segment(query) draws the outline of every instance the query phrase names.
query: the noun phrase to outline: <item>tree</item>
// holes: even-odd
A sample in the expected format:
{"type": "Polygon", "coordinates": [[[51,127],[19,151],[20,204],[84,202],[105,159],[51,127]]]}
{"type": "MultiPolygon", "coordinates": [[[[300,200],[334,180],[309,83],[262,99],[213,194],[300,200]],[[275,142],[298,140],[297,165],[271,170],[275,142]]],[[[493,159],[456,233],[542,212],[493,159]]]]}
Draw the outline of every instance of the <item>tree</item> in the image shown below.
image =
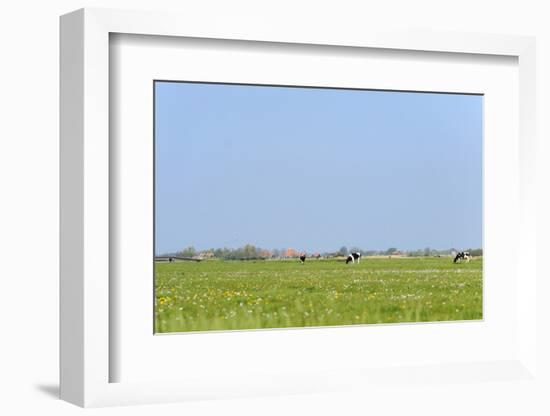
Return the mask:
{"type": "Polygon", "coordinates": [[[338,251],[338,254],[342,256],[346,256],[348,254],[348,250],[346,246],[342,246],[338,251]]]}
{"type": "Polygon", "coordinates": [[[476,249],[474,249],[470,250],[470,254],[473,256],[478,257],[483,255],[483,250],[480,248],[476,249]]]}
{"type": "Polygon", "coordinates": [[[386,255],[390,255],[396,251],[397,251],[397,248],[393,247],[391,247],[387,249],[384,253],[386,255]]]}
{"type": "Polygon", "coordinates": [[[196,255],[197,254],[196,250],[193,246],[189,246],[177,253],[177,254],[182,257],[192,257],[196,255]]]}
{"type": "Polygon", "coordinates": [[[256,249],[253,245],[249,244],[246,244],[243,248],[243,257],[246,259],[252,259],[257,257],[256,249]]]}

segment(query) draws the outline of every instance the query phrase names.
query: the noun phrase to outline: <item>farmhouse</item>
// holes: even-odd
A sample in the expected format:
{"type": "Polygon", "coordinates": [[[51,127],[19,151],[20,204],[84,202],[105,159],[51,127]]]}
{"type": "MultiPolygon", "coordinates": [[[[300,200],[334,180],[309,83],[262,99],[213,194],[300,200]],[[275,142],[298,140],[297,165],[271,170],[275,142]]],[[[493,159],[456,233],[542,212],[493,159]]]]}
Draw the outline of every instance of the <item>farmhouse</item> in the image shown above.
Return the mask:
{"type": "Polygon", "coordinates": [[[296,258],[300,256],[300,253],[296,250],[292,248],[287,248],[289,249],[285,250],[284,255],[283,257],[288,258],[296,258]]]}

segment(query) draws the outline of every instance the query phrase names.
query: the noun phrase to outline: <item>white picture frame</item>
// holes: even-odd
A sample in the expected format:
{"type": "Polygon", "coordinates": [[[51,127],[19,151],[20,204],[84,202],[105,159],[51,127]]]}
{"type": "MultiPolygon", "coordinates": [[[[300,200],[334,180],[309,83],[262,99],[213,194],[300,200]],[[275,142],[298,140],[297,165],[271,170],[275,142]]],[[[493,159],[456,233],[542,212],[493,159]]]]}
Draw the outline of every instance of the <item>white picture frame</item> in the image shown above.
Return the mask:
{"type": "Polygon", "coordinates": [[[536,338],[536,272],[535,140],[535,39],[528,37],[458,33],[433,33],[362,30],[357,33],[339,33],[327,31],[290,31],[257,21],[230,22],[221,20],[206,26],[189,16],[158,13],[94,9],[83,9],[61,17],[61,329],[61,398],[81,406],[95,406],[182,401],[200,398],[237,397],[274,394],[334,391],[375,387],[379,384],[401,384],[412,376],[422,380],[434,391],[433,381],[444,382],[446,376],[476,384],[492,373],[491,380],[500,379],[520,383],[526,380],[537,383],[536,338]],[[421,361],[413,369],[378,368],[367,373],[347,368],[337,369],[326,378],[313,373],[282,373],[275,377],[237,382],[223,374],[214,382],[206,376],[177,381],[112,382],[110,367],[119,358],[110,346],[110,311],[114,308],[109,277],[112,265],[109,259],[110,228],[115,219],[110,216],[110,172],[114,170],[109,154],[109,103],[110,89],[109,66],[109,36],[114,33],[317,45],[464,54],[503,55],[517,58],[519,69],[519,185],[517,226],[518,230],[517,273],[521,272],[517,294],[518,344],[515,355],[497,362],[484,360],[458,365],[452,362],[424,365],[421,361]]]}
{"type": "MultiPolygon", "coordinates": [[[[235,41],[153,37],[117,34],[110,38],[110,212],[111,218],[110,267],[110,354],[117,359],[111,361],[110,378],[112,382],[142,382],[186,377],[219,379],[221,374],[241,374],[253,379],[286,372],[305,373],[355,367],[359,361],[364,368],[400,366],[404,367],[418,363],[461,362],[507,359],[514,354],[514,329],[516,295],[515,291],[517,256],[513,250],[518,197],[513,190],[518,174],[517,96],[518,78],[517,59],[512,57],[456,54],[434,57],[434,53],[360,48],[343,49],[323,46],[281,44],[235,41]],[[223,331],[182,336],[152,336],[154,302],[150,290],[155,286],[151,257],[153,249],[153,153],[152,81],[157,79],[236,82],[333,88],[384,88],[408,91],[429,91],[482,94],[484,126],[484,176],[483,208],[484,282],[483,319],[479,322],[446,322],[420,327],[384,325],[326,327],[297,331],[248,331],[235,335],[223,331]],[[396,350],[394,346],[403,338],[407,339],[407,349],[396,350]],[[255,362],[253,371],[242,366],[246,362],[255,362]],[[346,344],[346,355],[336,353],[346,344]]],[[[346,139],[334,136],[335,149],[346,139]]]]}

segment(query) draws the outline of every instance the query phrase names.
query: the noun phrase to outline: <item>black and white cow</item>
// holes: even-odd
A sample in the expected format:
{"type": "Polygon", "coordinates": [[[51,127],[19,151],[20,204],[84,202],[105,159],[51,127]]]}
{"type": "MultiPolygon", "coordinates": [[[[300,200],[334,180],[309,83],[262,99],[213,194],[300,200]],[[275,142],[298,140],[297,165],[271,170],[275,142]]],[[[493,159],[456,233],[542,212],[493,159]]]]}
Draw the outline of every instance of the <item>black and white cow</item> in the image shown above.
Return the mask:
{"type": "Polygon", "coordinates": [[[469,262],[471,258],[471,256],[469,252],[463,251],[465,252],[459,252],[455,257],[453,261],[455,263],[457,263],[460,259],[460,261],[464,260],[467,262],[469,262]]]}
{"type": "Polygon", "coordinates": [[[361,254],[360,252],[353,252],[347,256],[346,263],[347,264],[350,262],[354,263],[355,261],[356,259],[358,264],[359,262],[360,264],[361,254]]]}
{"type": "Polygon", "coordinates": [[[302,264],[304,264],[306,259],[306,254],[304,253],[302,253],[299,258],[302,264]]]}

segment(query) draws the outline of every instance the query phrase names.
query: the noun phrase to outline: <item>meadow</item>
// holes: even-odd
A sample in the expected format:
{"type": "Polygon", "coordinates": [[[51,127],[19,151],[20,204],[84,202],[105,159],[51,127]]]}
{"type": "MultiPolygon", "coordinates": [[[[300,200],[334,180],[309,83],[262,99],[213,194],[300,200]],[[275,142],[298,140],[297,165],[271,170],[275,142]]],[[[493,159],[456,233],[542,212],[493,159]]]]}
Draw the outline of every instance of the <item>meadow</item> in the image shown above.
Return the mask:
{"type": "Polygon", "coordinates": [[[155,332],[176,332],[345,325],[482,319],[482,258],[475,258],[469,263],[454,264],[450,257],[432,258],[386,258],[363,258],[359,264],[345,264],[343,260],[325,259],[308,259],[303,265],[297,260],[275,260],[241,261],[207,260],[200,262],[155,262],[155,332]]]}

